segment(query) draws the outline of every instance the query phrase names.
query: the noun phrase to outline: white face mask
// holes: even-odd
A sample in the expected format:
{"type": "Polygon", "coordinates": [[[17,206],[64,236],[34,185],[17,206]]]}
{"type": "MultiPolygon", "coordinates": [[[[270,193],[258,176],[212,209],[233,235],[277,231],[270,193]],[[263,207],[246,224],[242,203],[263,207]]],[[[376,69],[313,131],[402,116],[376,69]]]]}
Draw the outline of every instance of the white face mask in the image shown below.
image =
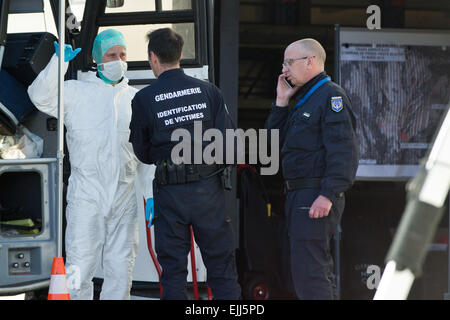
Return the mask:
{"type": "Polygon", "coordinates": [[[121,60],[114,60],[114,61],[98,64],[98,71],[100,71],[103,76],[109,80],[115,82],[120,80],[124,75],[127,70],[127,63],[121,60]]]}

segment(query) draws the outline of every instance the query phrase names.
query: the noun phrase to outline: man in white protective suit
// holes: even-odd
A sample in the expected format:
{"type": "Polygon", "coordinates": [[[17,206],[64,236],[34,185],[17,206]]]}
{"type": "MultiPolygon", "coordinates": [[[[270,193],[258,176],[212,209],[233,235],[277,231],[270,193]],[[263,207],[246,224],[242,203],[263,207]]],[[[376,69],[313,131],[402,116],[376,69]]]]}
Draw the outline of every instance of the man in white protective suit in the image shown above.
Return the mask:
{"type": "MultiPolygon", "coordinates": [[[[81,80],[67,80],[64,84],[64,120],[67,131],[66,138],[71,164],[71,173],[68,186],[66,215],[67,223],[65,238],[67,268],[75,267],[80,276],[79,287],[69,288],[71,299],[93,299],[93,280],[97,267],[101,264],[104,274],[104,279],[100,299],[129,299],[138,241],[137,210],[135,182],[136,170],[142,165],[145,173],[146,168],[138,161],[128,140],[130,134],[131,102],[137,90],[128,85],[128,80],[124,75],[127,68],[126,57],[126,45],[122,34],[114,29],[109,29],[98,34],[94,41],[92,55],[97,67],[97,73],[91,71],[81,80]]],[[[56,53],[28,89],[31,100],[40,111],[56,117],[58,110],[57,100],[58,86],[58,49],[56,53]]],[[[74,58],[81,48],[73,50],[70,45],[65,45],[65,66],[67,71],[69,61],[74,58]]]]}

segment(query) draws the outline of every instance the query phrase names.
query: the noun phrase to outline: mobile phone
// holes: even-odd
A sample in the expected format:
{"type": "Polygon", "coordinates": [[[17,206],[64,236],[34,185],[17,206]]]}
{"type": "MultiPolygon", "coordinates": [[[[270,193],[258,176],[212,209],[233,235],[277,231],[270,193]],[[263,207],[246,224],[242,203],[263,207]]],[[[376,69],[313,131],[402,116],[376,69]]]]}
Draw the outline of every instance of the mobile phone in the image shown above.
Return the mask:
{"type": "Polygon", "coordinates": [[[284,82],[286,83],[289,88],[293,88],[294,86],[287,78],[283,78],[284,82]]]}

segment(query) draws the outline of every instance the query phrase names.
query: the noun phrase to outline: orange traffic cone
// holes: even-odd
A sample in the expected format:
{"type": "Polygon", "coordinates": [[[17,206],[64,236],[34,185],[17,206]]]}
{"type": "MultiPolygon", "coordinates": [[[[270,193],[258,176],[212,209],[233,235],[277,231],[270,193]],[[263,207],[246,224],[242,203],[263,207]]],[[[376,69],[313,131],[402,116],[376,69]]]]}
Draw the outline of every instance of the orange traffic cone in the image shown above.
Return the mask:
{"type": "Polygon", "coordinates": [[[66,281],[66,277],[63,258],[61,257],[54,257],[53,262],[51,275],[49,291],[48,296],[48,300],[70,300],[70,296],[68,290],[66,281]]]}

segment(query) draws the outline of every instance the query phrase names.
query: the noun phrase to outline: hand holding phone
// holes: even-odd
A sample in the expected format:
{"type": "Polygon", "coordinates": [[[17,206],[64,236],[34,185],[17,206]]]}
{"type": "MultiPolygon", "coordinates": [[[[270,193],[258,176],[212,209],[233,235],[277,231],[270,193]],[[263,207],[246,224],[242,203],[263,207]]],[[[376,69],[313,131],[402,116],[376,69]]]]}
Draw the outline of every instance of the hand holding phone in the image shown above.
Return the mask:
{"type": "Polygon", "coordinates": [[[287,106],[289,103],[290,98],[301,88],[299,87],[298,87],[293,84],[286,78],[284,74],[280,74],[278,78],[277,87],[277,92],[276,105],[279,106],[287,106]]]}
{"type": "Polygon", "coordinates": [[[287,78],[283,78],[284,81],[289,88],[293,88],[294,86],[287,78]]]}

